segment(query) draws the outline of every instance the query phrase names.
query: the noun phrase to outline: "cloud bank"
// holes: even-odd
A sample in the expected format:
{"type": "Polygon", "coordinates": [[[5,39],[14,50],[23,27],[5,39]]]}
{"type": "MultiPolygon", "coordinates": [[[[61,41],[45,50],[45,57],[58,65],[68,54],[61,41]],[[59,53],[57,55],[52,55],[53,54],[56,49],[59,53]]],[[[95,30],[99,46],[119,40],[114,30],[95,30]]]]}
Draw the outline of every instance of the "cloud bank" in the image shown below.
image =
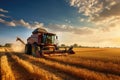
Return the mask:
{"type": "Polygon", "coordinates": [[[70,6],[76,7],[77,8],[79,13],[83,14],[83,15],[88,17],[88,21],[92,21],[96,23],[97,21],[97,24],[103,24],[107,22],[109,24],[113,23],[113,20],[118,20],[119,17],[120,19],[120,0],[70,0],[70,6]]]}
{"type": "Polygon", "coordinates": [[[30,23],[27,22],[22,19],[20,20],[6,21],[1,18],[0,19],[0,23],[4,24],[8,26],[15,27],[17,26],[21,26],[25,27],[29,29],[33,29],[41,27],[43,27],[44,24],[39,22],[35,22],[30,24],[30,23]]]}
{"type": "Polygon", "coordinates": [[[8,13],[8,11],[1,8],[0,7],[0,12],[7,13],[8,13]]]}
{"type": "Polygon", "coordinates": [[[81,27],[83,28],[77,27],[76,27],[68,25],[64,25],[52,24],[54,25],[49,25],[45,27],[49,29],[50,29],[55,32],[70,32],[74,34],[86,35],[87,34],[88,35],[94,33],[95,30],[91,28],[87,27],[81,27]]]}
{"type": "Polygon", "coordinates": [[[91,29],[94,31],[92,32],[96,32],[96,29],[97,29],[97,33],[103,32],[102,33],[106,32],[110,32],[117,29],[120,29],[119,27],[120,25],[119,26],[120,18],[120,0],[71,0],[70,1],[69,0],[70,6],[75,7],[78,9],[78,13],[83,15],[87,17],[86,21],[85,19],[80,19],[81,22],[88,21],[85,23],[90,23],[92,22],[96,27],[97,28],[91,27],[91,29]]]}
{"type": "MultiPolygon", "coordinates": [[[[3,19],[3,17],[6,18],[10,18],[10,17],[3,14],[0,14],[0,23],[4,24],[8,26],[14,27],[19,26],[25,27],[29,29],[33,29],[41,27],[45,26],[44,25],[43,23],[35,21],[36,22],[31,23],[27,22],[24,20],[23,19],[17,20],[5,21],[7,20],[3,19]]],[[[0,7],[0,12],[7,13],[8,13],[8,11],[1,8],[0,7]]]]}
{"type": "Polygon", "coordinates": [[[1,17],[9,18],[10,17],[3,14],[0,14],[0,18],[1,17]]]}

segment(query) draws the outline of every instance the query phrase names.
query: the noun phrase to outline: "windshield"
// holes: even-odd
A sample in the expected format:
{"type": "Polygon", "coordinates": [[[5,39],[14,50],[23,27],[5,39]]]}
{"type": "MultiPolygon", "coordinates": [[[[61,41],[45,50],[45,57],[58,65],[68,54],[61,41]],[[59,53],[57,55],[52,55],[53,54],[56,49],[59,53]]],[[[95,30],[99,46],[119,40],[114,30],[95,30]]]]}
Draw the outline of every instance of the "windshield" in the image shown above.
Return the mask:
{"type": "Polygon", "coordinates": [[[54,44],[55,39],[55,35],[44,34],[43,37],[43,42],[47,44],[54,44]]]}

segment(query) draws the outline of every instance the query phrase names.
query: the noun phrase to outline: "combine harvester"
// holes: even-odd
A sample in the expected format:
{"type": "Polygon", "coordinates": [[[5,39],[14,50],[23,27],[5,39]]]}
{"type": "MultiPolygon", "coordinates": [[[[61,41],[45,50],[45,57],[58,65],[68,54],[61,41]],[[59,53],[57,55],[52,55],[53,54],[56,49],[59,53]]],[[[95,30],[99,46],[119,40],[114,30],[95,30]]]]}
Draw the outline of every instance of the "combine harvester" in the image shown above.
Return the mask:
{"type": "Polygon", "coordinates": [[[71,54],[75,54],[75,52],[71,49],[73,49],[72,45],[67,51],[67,48],[64,49],[66,50],[59,50],[59,47],[57,46],[58,42],[57,44],[58,39],[57,41],[58,37],[57,38],[56,34],[50,33],[45,30],[46,29],[40,28],[35,29],[32,33],[32,34],[27,40],[27,44],[25,44],[23,40],[18,37],[17,37],[16,41],[20,41],[21,43],[25,45],[25,53],[30,55],[37,56],[43,56],[45,54],[50,54],[48,55],[53,54],[66,54],[64,53],[71,54]]]}

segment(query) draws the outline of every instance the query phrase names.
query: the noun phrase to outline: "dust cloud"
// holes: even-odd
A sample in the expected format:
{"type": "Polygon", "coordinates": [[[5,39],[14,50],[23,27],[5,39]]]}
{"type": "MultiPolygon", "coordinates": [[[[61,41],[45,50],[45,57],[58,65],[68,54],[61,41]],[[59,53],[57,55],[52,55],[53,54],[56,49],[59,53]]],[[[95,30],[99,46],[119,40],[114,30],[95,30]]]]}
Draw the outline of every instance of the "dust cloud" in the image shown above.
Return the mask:
{"type": "Polygon", "coordinates": [[[16,42],[14,42],[11,46],[11,47],[14,52],[18,52],[23,53],[25,50],[25,45],[18,41],[16,42]]]}

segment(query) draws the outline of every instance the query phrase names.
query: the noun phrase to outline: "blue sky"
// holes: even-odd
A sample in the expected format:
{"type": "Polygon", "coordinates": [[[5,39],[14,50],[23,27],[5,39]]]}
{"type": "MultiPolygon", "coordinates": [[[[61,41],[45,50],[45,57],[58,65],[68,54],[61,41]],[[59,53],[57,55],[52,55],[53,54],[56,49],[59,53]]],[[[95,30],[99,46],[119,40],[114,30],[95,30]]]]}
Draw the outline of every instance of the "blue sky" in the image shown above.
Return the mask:
{"type": "Polygon", "coordinates": [[[120,10],[119,11],[120,5],[120,1],[116,0],[90,0],[83,0],[85,1],[77,0],[1,0],[0,3],[0,44],[3,44],[16,41],[15,40],[16,36],[19,36],[24,39],[25,42],[28,36],[30,36],[32,31],[36,28],[41,27],[45,28],[49,31],[56,33],[60,38],[60,43],[70,44],[77,43],[81,45],[89,45],[96,46],[94,45],[101,46],[111,46],[109,45],[117,46],[118,42],[116,43],[112,41],[120,40],[119,39],[120,35],[118,35],[119,30],[117,33],[118,28],[119,24],[115,24],[120,21],[119,19],[120,15],[119,16],[120,10]],[[73,41],[71,40],[71,36],[73,37],[73,41]],[[100,36],[103,35],[105,36],[100,36]]]}

